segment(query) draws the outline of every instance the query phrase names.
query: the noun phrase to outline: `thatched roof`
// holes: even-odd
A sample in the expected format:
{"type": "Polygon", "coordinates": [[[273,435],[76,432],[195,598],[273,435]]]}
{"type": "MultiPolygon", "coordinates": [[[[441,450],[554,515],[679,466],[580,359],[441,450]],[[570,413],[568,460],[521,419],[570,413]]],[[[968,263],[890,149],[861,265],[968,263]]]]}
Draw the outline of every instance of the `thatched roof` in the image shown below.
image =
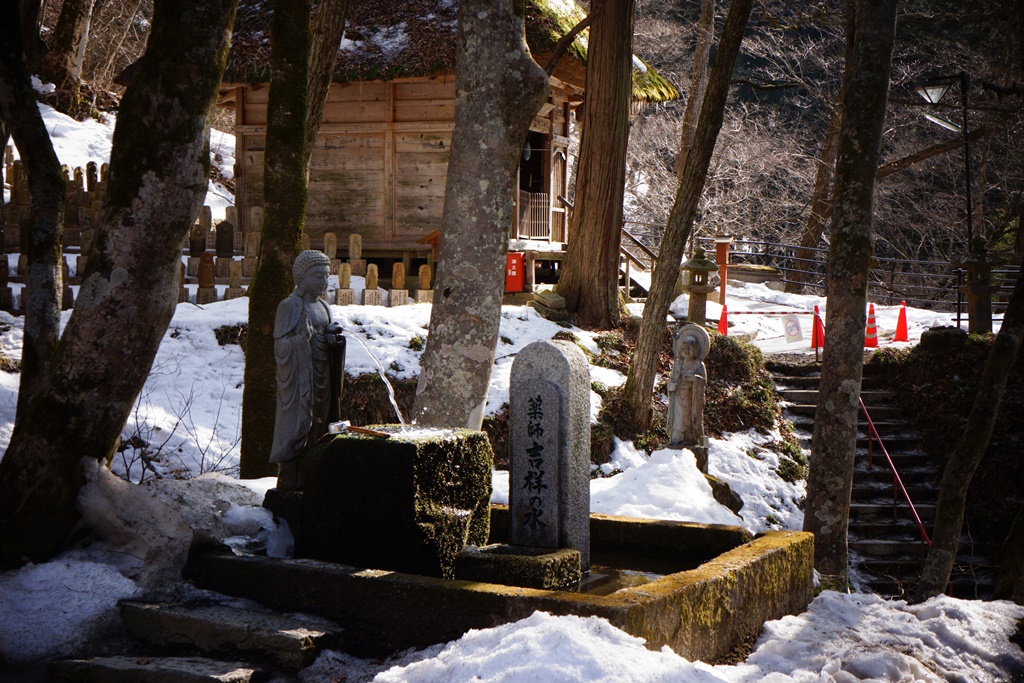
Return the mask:
{"type": "MultiPolygon", "coordinates": [[[[349,16],[343,40],[339,50],[334,75],[335,82],[385,80],[453,71],[455,67],[457,0],[362,0],[349,3],[349,16]]],[[[231,50],[224,79],[229,82],[265,82],[269,80],[270,31],[273,0],[239,0],[231,50]]],[[[572,0],[527,0],[527,41],[535,57],[543,64],[559,38],[585,17],[585,11],[572,0]]],[[[634,99],[643,102],[658,102],[679,98],[678,91],[650,69],[634,69],[634,99]]],[[[586,32],[583,32],[559,63],[555,75],[569,83],[583,87],[586,55],[586,32]]]]}

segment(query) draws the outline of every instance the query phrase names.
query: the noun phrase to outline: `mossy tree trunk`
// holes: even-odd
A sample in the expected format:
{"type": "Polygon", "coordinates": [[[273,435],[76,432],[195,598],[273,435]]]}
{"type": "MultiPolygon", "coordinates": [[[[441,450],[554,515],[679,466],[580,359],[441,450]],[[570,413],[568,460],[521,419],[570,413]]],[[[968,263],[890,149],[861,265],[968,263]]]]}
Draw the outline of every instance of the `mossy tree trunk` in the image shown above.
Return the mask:
{"type": "Polygon", "coordinates": [[[249,312],[244,379],[240,477],[255,478],[277,474],[269,460],[273,439],[276,403],[276,364],[273,347],[273,330],[277,306],[293,289],[291,266],[300,249],[306,209],[309,164],[333,70],[348,4],[346,0],[324,0],[313,10],[311,0],[279,0],[275,3],[271,35],[271,76],[264,164],[264,223],[256,271],[249,289],[249,312]]]}
{"type": "Polygon", "coordinates": [[[64,0],[58,21],[48,46],[48,50],[42,61],[42,75],[61,88],[77,88],[80,81],[94,4],[94,0],[64,0]]]}
{"type": "Polygon", "coordinates": [[[587,60],[587,93],[585,101],[575,201],[569,232],[571,236],[558,286],[558,293],[565,298],[568,310],[576,312],[581,320],[600,329],[609,329],[619,324],[619,297],[618,282],[624,187],[632,85],[632,44],[634,0],[605,0],[591,24],[587,60]]]}
{"type": "Polygon", "coordinates": [[[854,35],[846,37],[852,44],[851,61],[846,64],[842,122],[835,176],[835,203],[829,264],[827,319],[819,396],[812,439],[804,529],[815,534],[815,565],[829,584],[845,587],[848,577],[847,532],[854,466],[861,380],[863,368],[867,283],[873,250],[872,217],[874,184],[888,94],[892,52],[895,36],[896,0],[862,0],[857,3],[854,35]]]}
{"type": "Polygon", "coordinates": [[[652,284],[644,310],[637,342],[623,389],[626,406],[626,422],[637,432],[645,430],[651,424],[652,396],[668,310],[685,245],[692,229],[719,130],[722,124],[730,80],[752,5],[752,0],[732,0],[702,104],[692,147],[689,151],[659,250],[658,262],[652,275],[652,284]]]}
{"type": "Polygon", "coordinates": [[[157,0],[148,44],[136,79],[122,100],[113,142],[108,184],[98,219],[97,235],[74,312],[45,369],[41,382],[17,423],[0,468],[0,569],[50,558],[77,520],[76,499],[84,480],[83,467],[112,456],[121,431],[147,375],[177,302],[181,244],[199,214],[209,180],[209,113],[215,101],[227,55],[236,0],[184,3],[157,0]]]}
{"type": "MultiPolygon", "coordinates": [[[[1024,338],[1024,273],[1016,282],[1001,325],[985,365],[966,428],[944,469],[939,491],[932,542],[915,596],[917,602],[943,593],[948,583],[960,543],[967,492],[975,471],[989,445],[1007,382],[1024,338]]],[[[1023,560],[1018,547],[1010,555],[1000,578],[1000,588],[1011,597],[1020,598],[1020,576],[1013,577],[1012,568],[1019,570],[1023,560]]],[[[1018,535],[1022,534],[1021,523],[1019,519],[1014,527],[1018,535]]]]}
{"type": "Polygon", "coordinates": [[[519,158],[532,120],[548,94],[548,78],[532,59],[524,38],[523,0],[460,0],[458,13],[455,117],[442,222],[442,234],[431,318],[412,417],[424,426],[481,428],[497,341],[503,291],[505,258],[519,158]]]}
{"type": "Polygon", "coordinates": [[[18,3],[8,3],[0,11],[0,114],[9,128],[25,165],[31,197],[30,216],[29,268],[22,294],[22,307],[25,312],[25,321],[17,420],[25,411],[27,403],[38,386],[46,363],[56,344],[59,334],[62,282],[61,263],[64,202],[64,185],[60,164],[39,111],[26,60],[18,3]]]}

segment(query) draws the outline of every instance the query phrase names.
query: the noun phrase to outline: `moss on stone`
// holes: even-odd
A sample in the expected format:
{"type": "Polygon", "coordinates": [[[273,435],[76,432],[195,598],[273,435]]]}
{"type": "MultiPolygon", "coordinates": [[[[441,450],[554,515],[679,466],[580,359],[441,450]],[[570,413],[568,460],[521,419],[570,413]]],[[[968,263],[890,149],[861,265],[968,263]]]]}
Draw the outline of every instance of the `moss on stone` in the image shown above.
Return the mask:
{"type": "Polygon", "coordinates": [[[578,583],[582,577],[580,552],[572,549],[535,548],[500,544],[481,547],[469,546],[457,555],[455,567],[455,578],[463,580],[540,589],[550,589],[570,587],[578,583]]]}
{"type": "Polygon", "coordinates": [[[394,425],[376,426],[393,434],[388,440],[350,433],[327,439],[305,457],[301,465],[305,482],[300,536],[296,540],[296,555],[339,562],[350,565],[395,570],[451,578],[456,554],[468,543],[483,545],[489,535],[492,453],[485,433],[466,430],[420,431],[407,437],[394,425]]]}

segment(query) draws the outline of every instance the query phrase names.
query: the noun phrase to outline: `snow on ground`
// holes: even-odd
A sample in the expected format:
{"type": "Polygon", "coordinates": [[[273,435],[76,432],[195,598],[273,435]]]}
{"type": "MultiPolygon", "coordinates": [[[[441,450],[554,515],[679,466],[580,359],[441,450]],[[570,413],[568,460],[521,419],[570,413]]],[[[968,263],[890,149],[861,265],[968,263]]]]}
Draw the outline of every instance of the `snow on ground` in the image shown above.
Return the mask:
{"type": "MultiPolygon", "coordinates": [[[[748,660],[736,666],[714,666],[685,660],[669,650],[653,651],[600,618],[555,617],[540,612],[517,623],[469,633],[461,638],[383,664],[328,652],[302,674],[303,681],[364,680],[395,681],[559,681],[802,682],[1003,681],[1024,675],[1024,653],[1008,640],[1024,608],[1005,602],[972,602],[939,597],[916,607],[871,595],[824,592],[801,614],[768,623],[748,660]]],[[[151,469],[143,471],[141,458],[130,449],[114,461],[114,470],[134,482],[165,477],[160,483],[187,486],[189,507],[218,517],[224,529],[250,529],[273,535],[263,508],[223,500],[225,486],[242,486],[215,473],[237,473],[243,357],[237,345],[219,346],[212,331],[247,320],[246,299],[203,306],[180,304],[159,350],[153,369],[123,435],[126,442],[135,434],[159,452],[151,469]],[[191,484],[174,481],[171,477],[196,477],[191,484]],[[221,492],[203,502],[206,490],[221,492]]],[[[778,456],[763,446],[778,435],[760,435],[752,431],[711,439],[710,472],[730,485],[745,501],[739,517],[715,502],[689,451],[664,449],[649,455],[617,439],[610,461],[592,482],[592,510],[605,513],[741,525],[755,532],[771,528],[798,529],[802,523],[803,482],[787,483],[777,476],[778,456]]],[[[117,621],[116,600],[139,595],[139,585],[81,548],[50,562],[0,574],[0,662],[34,661],[74,653],[117,621]]],[[[382,369],[402,379],[418,375],[420,352],[412,338],[425,339],[430,305],[400,307],[331,307],[349,335],[347,370],[352,376],[382,369]]],[[[782,294],[763,285],[730,283],[728,303],[730,334],[748,336],[766,352],[814,353],[809,344],[812,310],[816,304],[828,321],[823,298],[782,294]],[[756,315],[757,311],[796,311],[803,339],[787,343],[781,317],[756,315]]],[[[531,341],[548,339],[565,329],[538,316],[530,307],[504,307],[487,410],[492,414],[507,402],[510,367],[516,353],[531,341]]],[[[80,124],[41,106],[62,162],[73,166],[107,158],[113,120],[80,124]]],[[[0,449],[9,443],[17,398],[18,376],[0,372],[0,449]]],[[[20,357],[23,319],[0,313],[0,351],[10,357],[20,357]]],[[[925,328],[951,324],[948,314],[907,309],[911,345],[925,328]]],[[[886,346],[894,331],[899,307],[875,306],[880,342],[886,346]]],[[[211,143],[227,173],[233,164],[234,139],[214,131],[211,143]]],[[[212,188],[208,199],[218,219],[231,198],[227,190],[212,188]]],[[[508,502],[508,473],[494,472],[494,502],[508,502]]],[[[611,387],[625,379],[614,371],[592,366],[592,379],[611,387]]],[[[583,346],[596,352],[593,334],[570,328],[583,346]]],[[[261,498],[274,479],[243,482],[261,498]]],[[[721,307],[709,301],[708,317],[717,318],[721,307]]],[[[674,313],[685,311],[685,297],[673,304],[674,313]]],[[[362,278],[352,278],[355,289],[363,286],[362,278]]],[[[593,393],[595,412],[601,399],[593,393]]]]}

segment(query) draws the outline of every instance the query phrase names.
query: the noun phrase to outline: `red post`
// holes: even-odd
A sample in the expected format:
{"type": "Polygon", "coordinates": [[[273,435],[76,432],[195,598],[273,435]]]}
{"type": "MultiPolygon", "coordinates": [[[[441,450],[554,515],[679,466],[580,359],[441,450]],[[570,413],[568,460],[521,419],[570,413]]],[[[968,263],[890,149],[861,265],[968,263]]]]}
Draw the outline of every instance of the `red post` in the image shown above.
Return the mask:
{"type": "Polygon", "coordinates": [[[725,306],[726,300],[727,267],[730,259],[730,246],[734,240],[733,236],[720,235],[715,237],[715,262],[719,269],[720,281],[720,288],[719,303],[725,306]]]}

